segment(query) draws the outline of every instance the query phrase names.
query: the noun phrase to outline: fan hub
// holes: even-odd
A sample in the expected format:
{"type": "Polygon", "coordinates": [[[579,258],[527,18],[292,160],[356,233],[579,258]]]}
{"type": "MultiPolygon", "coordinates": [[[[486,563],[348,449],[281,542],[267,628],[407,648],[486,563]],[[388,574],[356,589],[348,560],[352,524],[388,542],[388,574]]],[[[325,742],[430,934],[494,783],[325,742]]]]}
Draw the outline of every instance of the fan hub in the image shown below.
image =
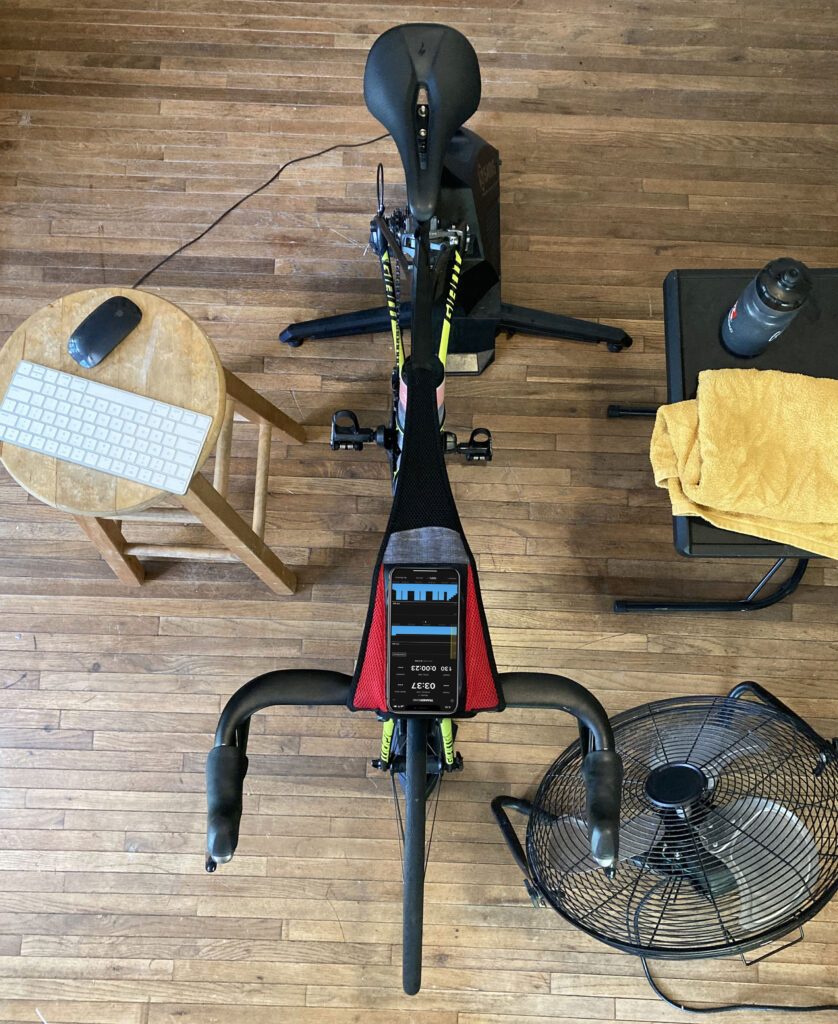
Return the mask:
{"type": "Polygon", "coordinates": [[[688,807],[699,799],[706,793],[708,786],[706,777],[700,769],[688,763],[664,765],[653,770],[646,780],[645,787],[645,794],[655,806],[662,808],[673,808],[688,807]]]}

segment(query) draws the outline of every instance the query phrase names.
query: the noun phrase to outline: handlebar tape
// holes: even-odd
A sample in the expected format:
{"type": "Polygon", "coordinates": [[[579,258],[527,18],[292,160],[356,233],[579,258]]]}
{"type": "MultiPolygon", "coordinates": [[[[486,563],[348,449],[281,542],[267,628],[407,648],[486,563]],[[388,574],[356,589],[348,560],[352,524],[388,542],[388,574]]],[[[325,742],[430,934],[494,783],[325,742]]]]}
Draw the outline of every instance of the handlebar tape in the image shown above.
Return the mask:
{"type": "Polygon", "coordinates": [[[621,757],[614,750],[595,750],[588,753],[582,764],[582,773],[586,788],[587,802],[587,820],[592,856],[601,867],[610,868],[616,866],[619,848],[619,832],[622,778],[623,774],[621,757]]]}
{"type": "Polygon", "coordinates": [[[242,813],[243,782],[248,768],[248,759],[237,746],[220,745],[213,748],[208,755],[206,767],[207,812],[207,851],[210,858],[218,864],[231,860],[238,842],[240,821],[242,813]]]}

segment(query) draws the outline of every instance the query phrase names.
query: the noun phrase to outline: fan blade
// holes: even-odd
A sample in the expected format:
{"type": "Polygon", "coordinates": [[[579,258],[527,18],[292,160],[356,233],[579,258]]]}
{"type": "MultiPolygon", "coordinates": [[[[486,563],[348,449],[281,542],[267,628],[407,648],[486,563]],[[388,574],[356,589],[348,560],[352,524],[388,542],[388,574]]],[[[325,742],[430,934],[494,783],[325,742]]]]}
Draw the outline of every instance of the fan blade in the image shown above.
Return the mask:
{"type": "Polygon", "coordinates": [[[659,724],[653,714],[645,723],[647,746],[643,749],[631,751],[620,750],[628,771],[632,761],[637,765],[646,765],[650,771],[668,764],[689,764],[703,770],[712,789],[719,774],[729,770],[741,759],[756,755],[764,756],[771,748],[770,739],[760,731],[766,723],[765,717],[754,718],[742,707],[731,708],[730,702],[722,700],[708,708],[699,722],[688,713],[674,715],[659,724]]]}
{"type": "Polygon", "coordinates": [[[701,842],[708,851],[727,865],[736,878],[740,901],[740,925],[748,933],[762,930],[782,920],[792,917],[809,896],[819,872],[818,851],[813,837],[802,821],[785,806],[769,799],[740,799],[713,809],[698,830],[701,842]]]}

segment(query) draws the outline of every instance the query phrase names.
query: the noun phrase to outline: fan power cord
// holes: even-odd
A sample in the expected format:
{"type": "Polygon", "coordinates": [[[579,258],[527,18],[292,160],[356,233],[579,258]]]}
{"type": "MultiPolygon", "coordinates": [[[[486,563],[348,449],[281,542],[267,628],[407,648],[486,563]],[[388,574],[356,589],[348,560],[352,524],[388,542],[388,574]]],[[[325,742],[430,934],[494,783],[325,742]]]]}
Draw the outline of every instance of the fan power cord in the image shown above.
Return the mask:
{"type": "Polygon", "coordinates": [[[684,1012],[698,1014],[711,1014],[739,1010],[781,1011],[790,1012],[821,1012],[838,1010],[838,1003],[802,1006],[749,1003],[745,1004],[732,1004],[713,1007],[693,1007],[684,1005],[675,1001],[666,995],[652,978],[646,958],[641,956],[640,958],[647,981],[659,998],[674,1008],[684,1012]]]}
{"type": "Polygon", "coordinates": [[[292,165],[322,156],[341,148],[358,148],[373,144],[389,137],[389,132],[375,138],[358,143],[342,143],[333,145],[318,152],[289,160],[280,166],[278,170],[265,182],[240,199],[220,215],[202,232],[165,257],[147,272],[134,284],[133,288],[138,288],[156,271],[170,260],[204,237],[227,216],[250,198],[272,184],[282,173],[285,169],[292,165]]]}

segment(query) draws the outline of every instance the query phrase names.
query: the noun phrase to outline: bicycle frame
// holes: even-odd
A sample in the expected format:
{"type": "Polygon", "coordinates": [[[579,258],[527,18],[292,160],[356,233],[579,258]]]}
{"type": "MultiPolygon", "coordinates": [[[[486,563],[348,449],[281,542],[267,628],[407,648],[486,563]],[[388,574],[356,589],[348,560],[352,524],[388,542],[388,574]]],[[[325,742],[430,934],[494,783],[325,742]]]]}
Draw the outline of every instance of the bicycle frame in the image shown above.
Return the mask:
{"type": "MultiPolygon", "coordinates": [[[[426,414],[431,415],[432,388],[436,389],[438,409],[461,254],[438,244],[436,264],[431,251],[431,216],[414,216],[411,239],[412,261],[407,260],[399,239],[384,217],[383,180],[378,172],[379,210],[372,223],[372,246],[380,260],[394,343],[393,401],[390,427],[361,431],[354,413],[344,410],[333,419],[332,448],[357,448],[374,439],[388,450],[393,472],[394,510],[411,497],[419,502],[428,497],[421,490],[444,486],[457,519],[440,451],[462,449],[467,458],[491,458],[491,444],[469,443],[464,446],[451,445],[440,421],[438,432],[425,421],[424,443],[438,445],[431,471],[412,464],[418,441],[408,437],[407,407],[412,397],[408,379],[421,380],[426,414]],[[410,355],[405,354],[392,269],[393,258],[411,270],[412,322],[410,355]],[[441,335],[438,346],[433,337],[434,305],[441,296],[438,280],[448,265],[451,270],[442,318],[441,335]],[[340,416],[354,421],[351,427],[340,427],[340,416]]],[[[207,766],[208,832],[207,871],[230,859],[237,845],[250,717],[265,707],[287,704],[347,705],[353,680],[342,673],[314,670],[278,670],[253,679],[232,696],[221,715],[207,766]]],[[[381,756],[373,765],[405,778],[404,869],[403,986],[410,995],[420,988],[427,776],[462,767],[462,760],[454,753],[451,720],[432,715],[379,713],[384,722],[381,756]],[[427,754],[428,733],[439,729],[444,749],[430,761],[427,754]],[[405,735],[405,750],[394,755],[391,744],[395,720],[405,735]]],[[[591,848],[595,860],[611,872],[617,861],[621,765],[605,710],[585,688],[565,677],[536,673],[495,673],[497,688],[509,707],[561,709],[577,717],[585,756],[583,770],[591,848]]],[[[423,210],[432,194],[423,186],[423,210]]],[[[465,707],[455,717],[473,715],[465,707]]]]}

